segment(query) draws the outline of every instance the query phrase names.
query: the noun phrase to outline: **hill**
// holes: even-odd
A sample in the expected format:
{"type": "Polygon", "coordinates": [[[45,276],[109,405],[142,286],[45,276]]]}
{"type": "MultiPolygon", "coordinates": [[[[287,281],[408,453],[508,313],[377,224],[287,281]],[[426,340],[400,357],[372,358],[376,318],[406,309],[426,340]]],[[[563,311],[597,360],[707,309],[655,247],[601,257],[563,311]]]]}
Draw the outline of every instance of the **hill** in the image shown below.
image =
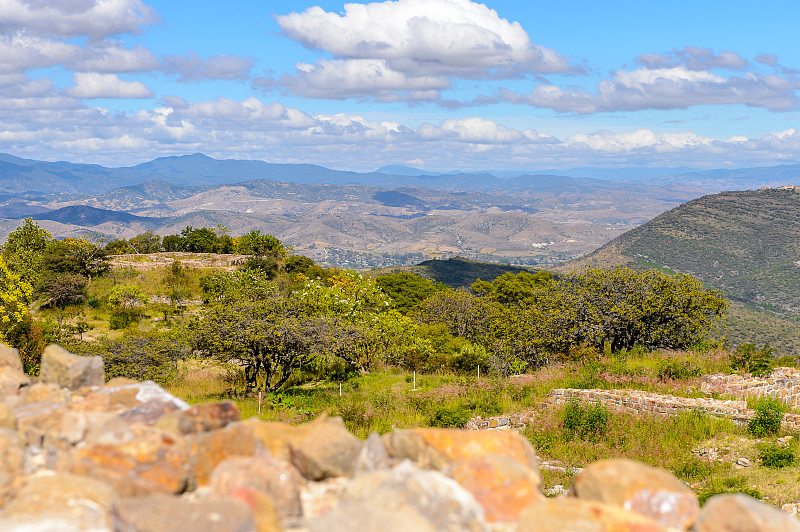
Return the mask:
{"type": "Polygon", "coordinates": [[[491,281],[508,272],[516,274],[522,271],[539,271],[535,269],[504,264],[490,263],[471,260],[461,257],[455,257],[448,259],[433,259],[424,261],[414,266],[399,268],[389,268],[375,271],[374,273],[385,273],[403,271],[408,271],[429,279],[443,283],[453,288],[467,288],[479,278],[487,281],[491,281]]]}
{"type": "Polygon", "coordinates": [[[727,192],[702,197],[683,204],[618,237],[591,254],[571,262],[559,269],[574,269],[586,266],[624,264],[637,268],[655,268],[670,272],[685,273],[700,278],[707,286],[724,291],[733,300],[785,314],[800,314],[800,190],[796,186],[778,189],[767,188],[755,191],[727,192]]]}
{"type": "Polygon", "coordinates": [[[637,269],[659,269],[663,271],[689,274],[698,278],[708,287],[723,291],[733,304],[720,332],[734,344],[742,342],[759,343],[768,342],[781,352],[800,354],[800,188],[784,187],[777,189],[767,188],[754,191],[724,192],[695,199],[662,214],[650,221],[621,235],[588,255],[552,268],[560,272],[577,270],[587,267],[624,265],[637,269]]]}

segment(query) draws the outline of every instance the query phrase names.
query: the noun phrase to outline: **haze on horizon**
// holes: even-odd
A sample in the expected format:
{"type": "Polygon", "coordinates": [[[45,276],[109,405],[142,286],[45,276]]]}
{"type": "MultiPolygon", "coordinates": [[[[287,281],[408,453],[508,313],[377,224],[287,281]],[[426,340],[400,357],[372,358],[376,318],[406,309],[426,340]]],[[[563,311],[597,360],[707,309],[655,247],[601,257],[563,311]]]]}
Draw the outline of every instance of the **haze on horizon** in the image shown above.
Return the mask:
{"type": "Polygon", "coordinates": [[[503,0],[481,3],[464,0],[403,0],[369,3],[314,2],[198,1],[189,7],[183,2],[128,0],[0,1],[0,151],[20,157],[125,166],[164,156],[201,152],[216,158],[257,159],[280,163],[310,163],[365,172],[386,165],[405,165],[432,170],[534,170],[547,168],[687,166],[697,168],[769,166],[800,161],[800,48],[795,37],[800,4],[790,0],[768,0],[758,4],[675,1],[667,4],[623,0],[610,6],[595,2],[533,4],[503,0]]]}

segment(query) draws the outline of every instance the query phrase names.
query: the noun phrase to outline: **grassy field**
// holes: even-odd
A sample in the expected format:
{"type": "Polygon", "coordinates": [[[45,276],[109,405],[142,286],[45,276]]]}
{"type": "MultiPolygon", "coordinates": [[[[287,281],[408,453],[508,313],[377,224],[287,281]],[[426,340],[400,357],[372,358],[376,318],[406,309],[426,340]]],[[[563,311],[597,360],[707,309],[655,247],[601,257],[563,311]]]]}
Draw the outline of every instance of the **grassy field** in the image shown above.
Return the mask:
{"type": "Polygon", "coordinates": [[[458,425],[472,417],[529,412],[533,418],[522,433],[533,443],[542,460],[563,468],[565,472],[542,470],[544,491],[560,485],[568,488],[574,470],[597,460],[616,457],[630,458],[672,471],[694,489],[702,499],[719,492],[745,492],[778,506],[800,500],[800,465],[794,463],[777,469],[760,463],[759,456],[765,447],[787,448],[795,454],[798,440],[782,433],[759,439],[731,422],[694,412],[667,418],[651,415],[634,415],[583,405],[553,406],[546,401],[550,389],[568,387],[638,389],[679,396],[701,396],[699,385],[701,375],[730,370],[729,358],[724,351],[696,352],[663,351],[655,353],[623,353],[591,361],[576,362],[543,368],[529,374],[507,378],[447,375],[414,375],[399,371],[369,373],[342,383],[322,381],[301,383],[276,394],[258,396],[245,396],[232,392],[237,382],[236,371],[202,361],[185,362],[170,391],[192,403],[231,399],[239,406],[243,418],[253,417],[296,424],[308,421],[323,413],[341,416],[349,429],[362,439],[372,432],[385,433],[398,428],[458,425]],[[575,426],[574,419],[575,408],[596,412],[575,426]],[[749,459],[751,466],[743,467],[736,464],[738,458],[749,459]]]}

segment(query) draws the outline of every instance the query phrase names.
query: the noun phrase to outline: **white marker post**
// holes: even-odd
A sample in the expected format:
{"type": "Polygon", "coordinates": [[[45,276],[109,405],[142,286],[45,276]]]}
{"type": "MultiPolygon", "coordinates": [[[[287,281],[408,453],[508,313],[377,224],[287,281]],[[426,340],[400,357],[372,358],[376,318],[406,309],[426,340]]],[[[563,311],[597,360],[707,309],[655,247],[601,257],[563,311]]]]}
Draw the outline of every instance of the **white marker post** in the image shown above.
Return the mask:
{"type": "Polygon", "coordinates": [[[416,390],[416,373],[414,370],[413,375],[413,390],[416,390]]]}
{"type": "Polygon", "coordinates": [[[262,393],[263,392],[259,391],[258,400],[258,413],[260,416],[261,412],[262,393]]]}

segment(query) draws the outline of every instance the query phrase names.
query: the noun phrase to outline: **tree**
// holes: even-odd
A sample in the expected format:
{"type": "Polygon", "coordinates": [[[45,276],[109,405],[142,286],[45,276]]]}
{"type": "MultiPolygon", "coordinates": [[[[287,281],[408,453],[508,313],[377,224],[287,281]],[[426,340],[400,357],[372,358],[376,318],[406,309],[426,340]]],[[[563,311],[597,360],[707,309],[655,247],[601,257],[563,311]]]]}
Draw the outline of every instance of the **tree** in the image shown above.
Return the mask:
{"type": "Polygon", "coordinates": [[[168,296],[170,300],[180,311],[183,317],[183,307],[184,303],[187,298],[187,274],[186,269],[179,260],[174,260],[167,271],[162,280],[166,286],[168,291],[168,296]]]}
{"type": "Polygon", "coordinates": [[[280,240],[270,234],[261,234],[259,230],[251,230],[250,232],[238,238],[238,249],[239,253],[260,256],[269,256],[278,259],[283,259],[288,255],[288,250],[280,240]]]}
{"type": "Polygon", "coordinates": [[[58,273],[52,274],[43,278],[37,291],[47,296],[47,304],[53,306],[62,308],[67,306],[81,303],[86,300],[86,288],[89,280],[84,276],[79,274],[65,273],[58,273]]]}
{"type": "Polygon", "coordinates": [[[392,306],[401,312],[407,314],[416,306],[433,294],[447,289],[446,285],[426,279],[418,275],[406,272],[401,272],[382,275],[376,277],[376,284],[392,299],[392,306]]]}
{"type": "Polygon", "coordinates": [[[26,218],[21,226],[10,233],[2,250],[2,256],[11,270],[24,278],[34,287],[38,281],[41,271],[41,262],[46,249],[52,240],[52,235],[44,229],[40,227],[30,218],[26,218]]]}
{"type": "Polygon", "coordinates": [[[490,298],[476,296],[464,289],[448,290],[437,292],[420,303],[413,313],[414,320],[424,324],[437,323],[444,323],[453,335],[473,340],[479,343],[485,340],[492,318],[500,312],[501,306],[490,298]]]}
{"type": "Polygon", "coordinates": [[[152,231],[146,231],[146,232],[138,235],[130,239],[129,245],[134,251],[136,253],[140,254],[155,253],[161,251],[161,237],[152,231]]]}
{"type": "Polygon", "coordinates": [[[114,310],[111,322],[112,328],[122,328],[139,319],[142,307],[147,303],[147,298],[138,287],[118,284],[112,287],[108,296],[108,301],[114,310]]]}
{"type": "Polygon", "coordinates": [[[24,321],[28,313],[27,302],[31,300],[33,293],[33,288],[29,282],[23,279],[21,275],[11,270],[7,265],[4,259],[0,256],[0,341],[4,340],[9,329],[24,321]]]}
{"type": "Polygon", "coordinates": [[[213,229],[205,228],[193,229],[191,226],[188,226],[181,232],[180,251],[199,253],[214,253],[217,245],[217,236],[213,229]]]}
{"type": "Polygon", "coordinates": [[[239,301],[235,303],[216,305],[207,311],[195,331],[194,341],[197,348],[225,363],[235,362],[243,367],[248,390],[274,391],[283,386],[293,372],[308,364],[324,347],[327,328],[322,319],[310,315],[307,308],[297,298],[283,297],[272,297],[256,301],[239,301]]]}
{"type": "Polygon", "coordinates": [[[638,346],[650,349],[661,348],[687,348],[705,339],[716,319],[723,315],[728,305],[719,291],[705,290],[697,279],[685,275],[673,276],[657,271],[637,272],[624,266],[611,269],[596,268],[563,277],[557,282],[544,284],[535,292],[532,302],[517,313],[515,322],[528,329],[524,336],[528,337],[531,348],[538,353],[565,353],[571,348],[585,344],[601,349],[606,341],[613,350],[638,346]]]}
{"type": "Polygon", "coordinates": [[[101,275],[109,271],[110,267],[107,250],[100,243],[87,236],[79,238],[67,238],[63,240],[55,240],[50,242],[45,250],[42,260],[42,269],[57,273],[70,273],[83,275],[90,279],[94,276],[101,275]]]}
{"type": "Polygon", "coordinates": [[[534,294],[540,286],[553,280],[552,273],[544,271],[533,273],[523,271],[516,274],[507,272],[500,276],[490,283],[479,278],[471,287],[473,291],[481,295],[491,296],[504,305],[532,302],[534,294]]]}

